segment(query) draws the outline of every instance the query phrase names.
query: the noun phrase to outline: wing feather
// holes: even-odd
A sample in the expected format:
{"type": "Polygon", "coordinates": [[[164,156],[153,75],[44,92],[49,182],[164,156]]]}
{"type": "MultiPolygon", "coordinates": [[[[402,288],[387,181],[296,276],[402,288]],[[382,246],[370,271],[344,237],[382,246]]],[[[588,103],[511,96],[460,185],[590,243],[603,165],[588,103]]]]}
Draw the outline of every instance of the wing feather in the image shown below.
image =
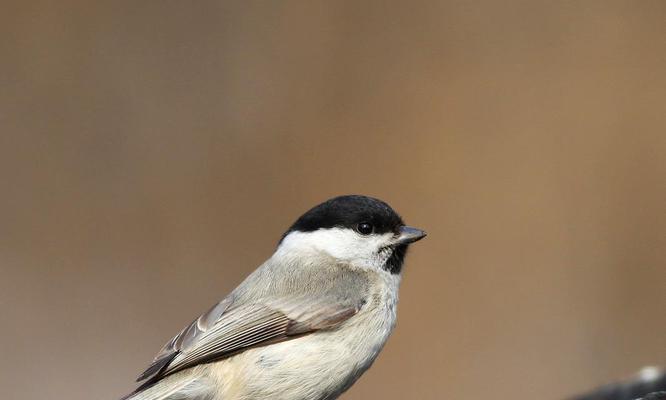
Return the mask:
{"type": "Polygon", "coordinates": [[[232,298],[227,298],[213,307],[186,327],[165,345],[148,368],[139,376],[138,381],[146,380],[142,387],[153,383],[167,375],[203,363],[225,358],[251,347],[285,340],[318,330],[334,328],[356,313],[364,303],[357,301],[341,301],[337,299],[325,298],[315,301],[309,297],[303,296],[289,301],[279,300],[270,300],[235,306],[232,298]]]}
{"type": "Polygon", "coordinates": [[[320,330],[334,329],[358,312],[368,299],[370,278],[363,270],[351,269],[332,260],[322,261],[323,265],[294,265],[269,259],[240,285],[226,298],[212,307],[165,344],[153,361],[137,380],[143,381],[135,393],[147,388],[166,376],[196,365],[230,357],[250,348],[288,340],[320,330]],[[292,273],[296,267],[299,271],[297,277],[292,273]]]}

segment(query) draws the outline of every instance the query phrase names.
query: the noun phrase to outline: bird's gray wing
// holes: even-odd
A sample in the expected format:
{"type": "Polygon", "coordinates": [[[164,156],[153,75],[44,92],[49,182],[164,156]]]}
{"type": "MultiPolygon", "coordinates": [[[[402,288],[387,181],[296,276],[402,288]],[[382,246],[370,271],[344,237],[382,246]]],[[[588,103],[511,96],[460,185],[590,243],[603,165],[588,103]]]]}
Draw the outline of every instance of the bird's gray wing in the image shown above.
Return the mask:
{"type": "Polygon", "coordinates": [[[286,340],[319,330],[334,328],[359,311],[364,302],[358,297],[346,298],[323,296],[303,295],[292,298],[283,297],[236,305],[232,294],[195,320],[165,345],[145,372],[139,376],[138,381],[147,380],[144,385],[152,383],[174,372],[199,364],[228,357],[253,346],[268,344],[286,340]]]}

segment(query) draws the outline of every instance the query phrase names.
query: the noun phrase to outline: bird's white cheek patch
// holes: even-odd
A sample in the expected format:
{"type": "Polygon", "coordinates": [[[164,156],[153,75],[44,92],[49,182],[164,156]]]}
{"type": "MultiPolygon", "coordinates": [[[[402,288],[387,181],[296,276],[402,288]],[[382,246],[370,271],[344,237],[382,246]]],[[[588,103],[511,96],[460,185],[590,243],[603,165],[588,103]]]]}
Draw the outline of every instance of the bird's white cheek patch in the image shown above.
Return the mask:
{"type": "Polygon", "coordinates": [[[356,264],[375,267],[380,262],[383,266],[382,258],[385,262],[384,252],[380,254],[380,249],[389,244],[392,237],[390,233],[380,235],[376,234],[364,236],[350,229],[336,228],[330,228],[309,232],[292,232],[285,237],[278,250],[301,253],[316,251],[323,252],[339,260],[356,264]]]}

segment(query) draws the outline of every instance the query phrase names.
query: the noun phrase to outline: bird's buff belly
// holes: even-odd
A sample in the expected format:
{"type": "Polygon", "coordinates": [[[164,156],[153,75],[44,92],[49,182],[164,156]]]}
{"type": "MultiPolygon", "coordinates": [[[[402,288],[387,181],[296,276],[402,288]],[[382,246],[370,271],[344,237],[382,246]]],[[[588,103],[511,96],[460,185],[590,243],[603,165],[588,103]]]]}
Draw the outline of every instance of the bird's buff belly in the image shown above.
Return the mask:
{"type": "Polygon", "coordinates": [[[333,334],[329,333],[317,333],[288,341],[263,347],[252,349],[218,363],[209,364],[209,376],[216,382],[219,389],[215,400],[259,400],[263,399],[286,400],[329,400],[334,399],[351,386],[372,363],[381,349],[391,329],[380,329],[365,335],[351,334],[343,329],[333,334]],[[363,343],[358,343],[349,338],[364,338],[363,343]]]}

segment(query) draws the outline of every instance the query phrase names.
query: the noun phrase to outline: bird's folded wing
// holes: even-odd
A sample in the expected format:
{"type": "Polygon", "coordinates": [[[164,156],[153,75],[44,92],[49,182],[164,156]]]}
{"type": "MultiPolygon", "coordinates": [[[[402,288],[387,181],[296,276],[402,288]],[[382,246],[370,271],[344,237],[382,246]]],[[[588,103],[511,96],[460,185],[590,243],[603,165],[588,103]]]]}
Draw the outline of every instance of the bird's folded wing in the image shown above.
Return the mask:
{"type": "Polygon", "coordinates": [[[225,358],[251,347],[285,340],[322,329],[330,329],[336,327],[357,312],[362,307],[362,302],[327,298],[314,299],[309,295],[288,300],[270,299],[236,306],[230,298],[223,300],[193,322],[166,344],[156,357],[153,362],[137,380],[147,380],[148,384],[174,372],[202,363],[225,358]]]}

